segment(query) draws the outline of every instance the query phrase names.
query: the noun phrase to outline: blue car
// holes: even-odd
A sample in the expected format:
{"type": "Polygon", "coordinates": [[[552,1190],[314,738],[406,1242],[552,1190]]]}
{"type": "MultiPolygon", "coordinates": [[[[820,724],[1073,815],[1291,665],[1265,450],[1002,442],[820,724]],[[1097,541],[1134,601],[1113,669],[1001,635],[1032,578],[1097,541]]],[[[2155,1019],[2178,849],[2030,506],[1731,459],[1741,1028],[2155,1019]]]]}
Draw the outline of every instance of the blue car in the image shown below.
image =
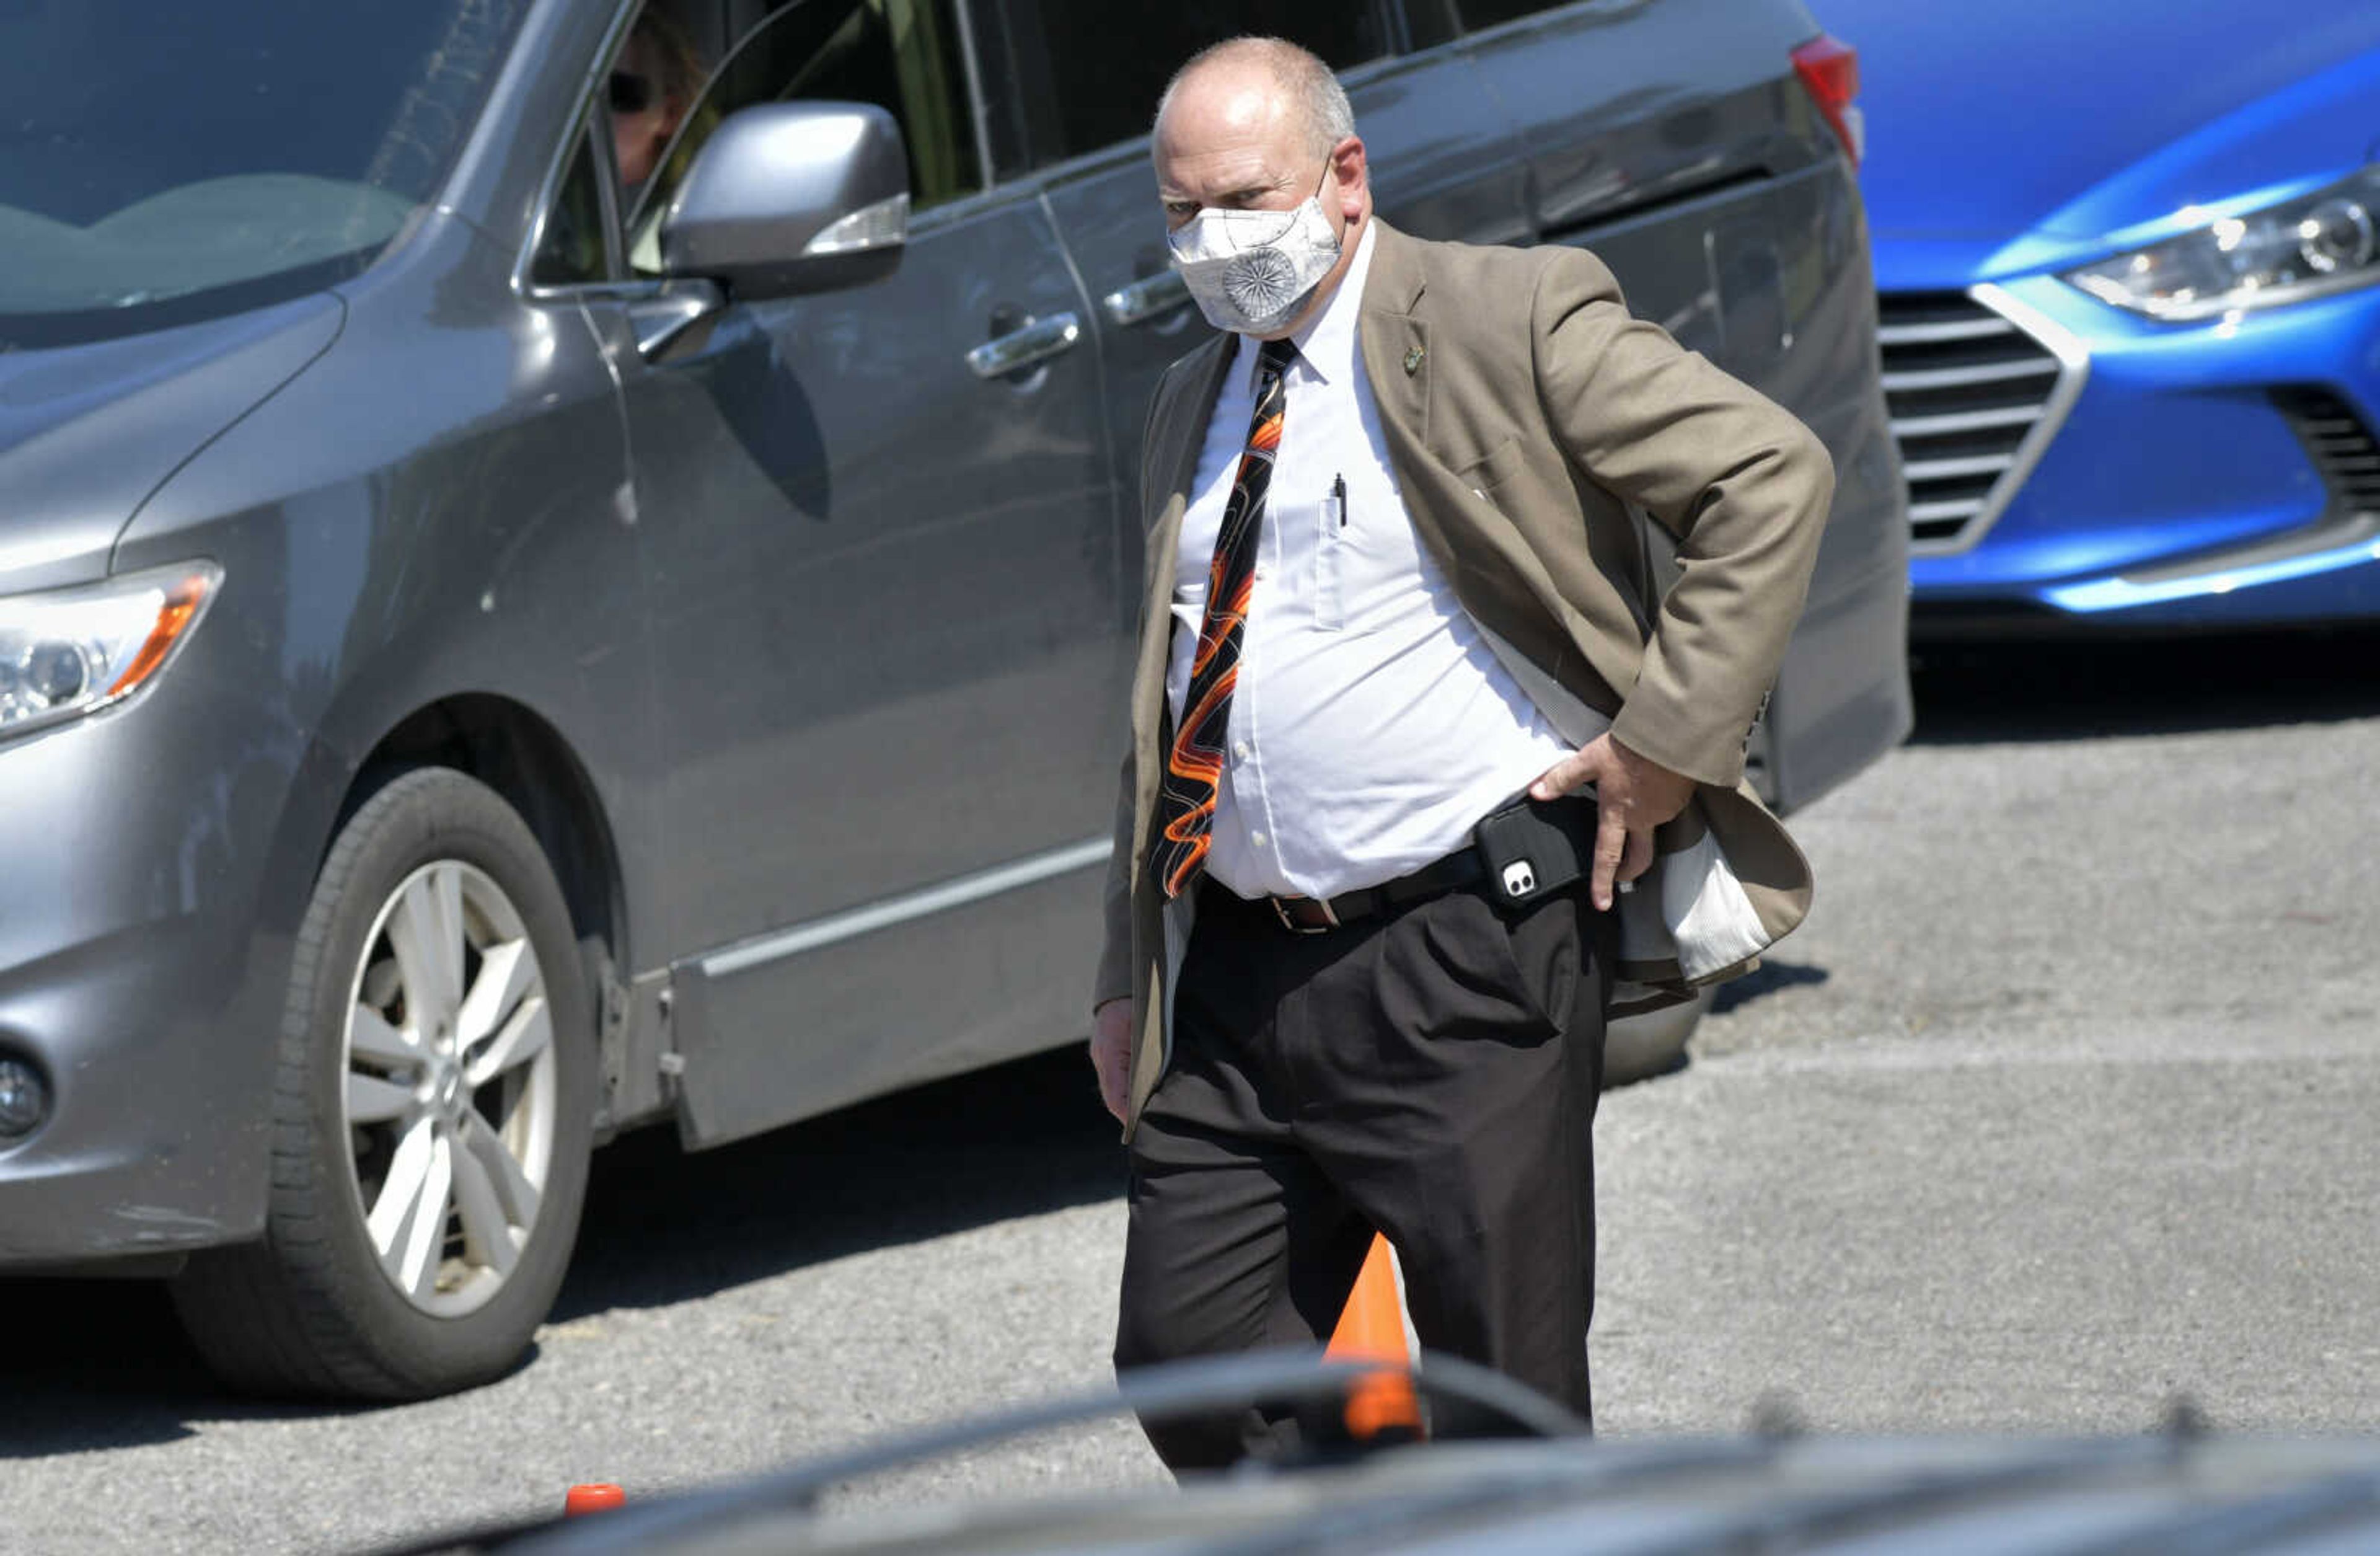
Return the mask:
{"type": "Polygon", "coordinates": [[[1912,627],[1920,636],[2273,627],[2380,615],[2380,2],[2317,0],[2282,6],[2227,0],[2000,0],[1983,7],[1894,0],[1820,0],[1819,20],[1859,50],[1868,147],[1863,173],[1879,288],[1884,386],[1911,495],[1912,627]]]}

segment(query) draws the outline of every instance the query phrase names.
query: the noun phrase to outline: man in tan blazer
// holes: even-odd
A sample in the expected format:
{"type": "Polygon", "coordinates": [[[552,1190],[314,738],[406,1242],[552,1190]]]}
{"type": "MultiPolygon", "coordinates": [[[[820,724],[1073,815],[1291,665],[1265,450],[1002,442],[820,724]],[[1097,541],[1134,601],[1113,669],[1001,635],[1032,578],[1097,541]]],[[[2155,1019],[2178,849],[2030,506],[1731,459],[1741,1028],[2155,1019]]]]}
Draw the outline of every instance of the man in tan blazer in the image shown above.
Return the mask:
{"type": "MultiPolygon", "coordinates": [[[[1607,268],[1583,249],[1476,248],[1412,239],[1373,217],[1364,145],[1327,67],[1279,40],[1236,40],[1193,59],[1165,94],[1152,147],[1175,261],[1219,334],[1168,370],[1150,407],[1141,482],[1148,568],[1091,1042],[1103,1097],[1123,1124],[1134,1172],[1117,1360],[1122,1367],[1326,1335],[1375,1228],[1396,1246],[1420,1343],[1501,1368],[1585,1414],[1593,1246],[1590,1130],[1606,1021],[1743,970],[1807,911],[1807,865],[1742,781],[1743,750],[1798,615],[1833,488],[1827,453],[1794,418],[1629,313],[1607,268]],[[1481,820],[1519,810],[1570,835],[1592,863],[1576,885],[1548,889],[1474,837],[1481,820]],[[1648,599],[1631,505],[1675,535],[1682,571],[1665,597],[1648,599]]],[[[1294,1435],[1277,1416],[1151,1428],[1158,1451],[1177,1469],[1220,1465],[1294,1435]]]]}

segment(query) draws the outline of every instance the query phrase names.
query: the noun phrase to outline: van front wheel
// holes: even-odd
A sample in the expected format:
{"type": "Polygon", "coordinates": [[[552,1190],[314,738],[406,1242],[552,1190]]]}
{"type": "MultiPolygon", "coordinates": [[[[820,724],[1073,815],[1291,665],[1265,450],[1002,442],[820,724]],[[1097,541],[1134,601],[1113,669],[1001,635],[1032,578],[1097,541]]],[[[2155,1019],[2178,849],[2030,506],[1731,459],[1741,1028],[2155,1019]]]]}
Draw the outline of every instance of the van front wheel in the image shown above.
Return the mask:
{"type": "Polygon", "coordinates": [[[176,1308],[203,1358],[225,1381],[254,1392],[385,1400],[425,1397],[490,1380],[517,1363],[556,1295],[576,1234],[587,1178],[597,1074],[596,1032],[568,912],[552,870],[527,825],[492,789],[453,769],[408,771],[372,796],[340,832],[322,869],[297,943],[278,1053],[272,1183],[263,1240],[198,1256],[173,1287],[176,1308]]]}

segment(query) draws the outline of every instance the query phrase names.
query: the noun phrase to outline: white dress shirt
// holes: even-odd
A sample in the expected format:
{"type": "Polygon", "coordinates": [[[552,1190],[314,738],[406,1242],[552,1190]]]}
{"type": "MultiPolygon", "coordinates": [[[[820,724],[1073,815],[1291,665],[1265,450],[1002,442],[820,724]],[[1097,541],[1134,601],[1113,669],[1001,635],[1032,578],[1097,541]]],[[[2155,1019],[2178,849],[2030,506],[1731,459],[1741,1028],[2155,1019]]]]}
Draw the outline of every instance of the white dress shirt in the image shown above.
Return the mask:
{"type": "MultiPolygon", "coordinates": [[[[1357,324],[1374,237],[1367,225],[1350,269],[1322,312],[1293,338],[1300,356],[1288,371],[1283,434],[1271,477],[1206,869],[1236,894],[1330,896],[1391,880],[1435,861],[1468,842],[1473,825],[1572,750],[1504,667],[1424,548],[1405,511],[1364,367],[1357,324]]],[[[1203,616],[1216,537],[1249,427],[1258,352],[1243,335],[1207,431],[1177,550],[1168,697],[1177,728],[1203,616]]]]}

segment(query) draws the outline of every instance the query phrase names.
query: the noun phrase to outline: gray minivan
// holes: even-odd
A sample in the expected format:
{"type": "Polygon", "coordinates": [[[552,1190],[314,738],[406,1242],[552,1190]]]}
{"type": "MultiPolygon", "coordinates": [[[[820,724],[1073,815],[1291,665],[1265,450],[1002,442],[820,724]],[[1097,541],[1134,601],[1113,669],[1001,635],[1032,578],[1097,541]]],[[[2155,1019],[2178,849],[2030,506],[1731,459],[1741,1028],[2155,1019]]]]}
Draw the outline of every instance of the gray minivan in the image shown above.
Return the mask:
{"type": "Polygon", "coordinates": [[[1798,412],[1835,453],[1840,489],[1809,608],[1757,739],[1758,780],[1780,808],[1823,794],[1905,734],[1903,500],[1877,383],[1874,307],[1842,58],[1796,0],[1218,0],[1144,8],[1095,0],[256,0],[235,7],[49,0],[0,18],[0,1270],[167,1276],[197,1346],[228,1380],[270,1391],[397,1398],[468,1385],[516,1363],[553,1297],[575,1237],[591,1145],[631,1124],[669,1118],[697,1149],[1081,1035],[1142,549],[1134,474],[1148,389],[1205,329],[1168,271],[1143,130],[1160,84],[1194,46],[1241,30],[1295,35],[1342,70],[1368,141],[1383,214],[1423,236],[1593,245],[1645,315],[1798,412]],[[622,123],[660,104],[672,135],[631,184],[622,123]]]}

